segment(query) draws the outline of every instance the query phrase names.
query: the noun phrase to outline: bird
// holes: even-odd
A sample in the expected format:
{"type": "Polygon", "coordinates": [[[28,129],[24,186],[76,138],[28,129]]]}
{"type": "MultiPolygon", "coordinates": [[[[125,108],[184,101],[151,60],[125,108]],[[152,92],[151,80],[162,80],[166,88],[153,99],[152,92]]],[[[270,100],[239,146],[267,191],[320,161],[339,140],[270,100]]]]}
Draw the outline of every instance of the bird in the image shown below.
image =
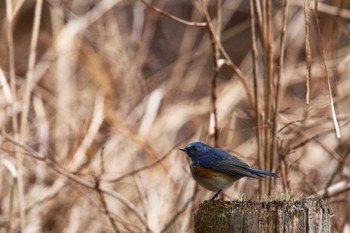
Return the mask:
{"type": "Polygon", "coordinates": [[[231,186],[236,181],[244,177],[256,178],[257,179],[267,176],[278,178],[279,176],[275,173],[257,169],[251,167],[246,163],[237,157],[222,149],[213,147],[202,142],[193,142],[182,148],[179,149],[187,154],[187,158],[192,176],[195,180],[198,183],[203,187],[211,191],[216,192],[214,196],[209,200],[214,200],[221,192],[231,186]]]}

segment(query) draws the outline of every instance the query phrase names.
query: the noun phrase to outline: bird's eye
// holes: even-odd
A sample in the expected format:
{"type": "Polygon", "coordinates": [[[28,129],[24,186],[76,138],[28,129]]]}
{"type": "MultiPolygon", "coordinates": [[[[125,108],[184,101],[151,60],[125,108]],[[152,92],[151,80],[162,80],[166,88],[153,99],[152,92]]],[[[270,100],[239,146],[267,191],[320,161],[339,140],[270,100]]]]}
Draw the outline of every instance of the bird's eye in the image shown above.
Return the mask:
{"type": "Polygon", "coordinates": [[[192,145],[192,150],[197,150],[197,147],[193,146],[192,145]]]}

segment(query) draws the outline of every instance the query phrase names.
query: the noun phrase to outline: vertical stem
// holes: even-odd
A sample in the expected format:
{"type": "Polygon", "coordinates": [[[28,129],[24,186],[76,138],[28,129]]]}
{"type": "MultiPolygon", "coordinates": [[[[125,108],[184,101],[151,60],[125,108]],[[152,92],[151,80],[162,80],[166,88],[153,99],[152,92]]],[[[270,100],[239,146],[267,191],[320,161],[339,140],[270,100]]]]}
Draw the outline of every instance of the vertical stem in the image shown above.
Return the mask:
{"type": "MultiPolygon", "coordinates": [[[[219,66],[218,61],[219,63],[220,50],[219,46],[216,41],[216,39],[218,39],[219,41],[220,36],[221,26],[217,26],[215,30],[212,26],[212,21],[209,15],[206,4],[205,6],[204,4],[203,7],[207,23],[207,29],[211,40],[213,55],[213,72],[211,82],[210,96],[211,102],[211,112],[210,119],[211,121],[209,125],[210,125],[210,129],[208,130],[212,130],[212,132],[214,140],[214,146],[216,147],[220,146],[218,144],[219,138],[218,131],[218,127],[217,110],[216,103],[217,97],[216,95],[217,79],[219,75],[219,66]],[[217,33],[217,38],[216,37],[215,33],[216,35],[217,33]]],[[[217,7],[218,12],[222,9],[221,8],[221,0],[218,0],[218,9],[217,7]]],[[[216,24],[220,24],[220,22],[219,17],[216,24]]],[[[221,13],[218,13],[218,15],[219,16],[221,16],[221,13]]]]}
{"type": "MultiPolygon", "coordinates": [[[[37,44],[40,26],[42,5],[44,0],[37,0],[36,4],[33,27],[30,48],[28,65],[26,77],[26,89],[25,87],[23,110],[21,118],[20,137],[20,141],[25,141],[26,136],[27,132],[27,118],[29,110],[31,99],[31,95],[33,79],[33,72],[35,64],[37,44]]],[[[21,225],[21,229],[23,233],[25,230],[25,206],[24,195],[23,172],[23,168],[22,170],[23,162],[23,155],[17,150],[17,164],[19,173],[18,180],[18,190],[19,202],[21,225]]]]}
{"type": "Polygon", "coordinates": [[[322,57],[322,59],[325,71],[325,75],[327,79],[328,92],[330,101],[330,106],[332,114],[334,129],[335,127],[335,132],[338,139],[342,138],[341,137],[341,133],[339,123],[337,119],[337,114],[335,109],[335,105],[333,97],[332,88],[330,77],[328,70],[328,66],[325,51],[322,40],[321,32],[318,14],[318,0],[316,0],[315,3],[315,12],[314,17],[315,19],[317,32],[319,40],[320,49],[322,57]]]}
{"type": "Polygon", "coordinates": [[[33,86],[33,72],[35,64],[36,59],[36,55],[37,45],[39,33],[41,17],[41,12],[42,8],[43,0],[37,0],[36,3],[34,21],[31,40],[29,58],[27,71],[26,76],[26,87],[24,97],[24,106],[23,113],[21,119],[21,131],[22,141],[25,137],[27,132],[27,127],[26,121],[28,116],[29,108],[31,100],[31,94],[33,86]]]}
{"type": "MultiPolygon", "coordinates": [[[[263,5],[263,9],[264,29],[263,33],[264,59],[264,107],[264,136],[265,142],[264,149],[265,147],[264,156],[264,169],[271,170],[270,164],[272,164],[273,156],[271,149],[272,137],[272,126],[271,128],[272,120],[272,104],[273,88],[273,47],[272,43],[273,39],[273,35],[271,25],[271,0],[265,0],[263,5]]],[[[271,189],[271,185],[269,181],[265,179],[264,184],[264,192],[270,193],[271,189]]]]}
{"type": "Polygon", "coordinates": [[[279,68],[276,82],[275,97],[275,102],[273,112],[272,136],[272,140],[271,151],[273,153],[273,157],[270,162],[270,167],[273,168],[273,161],[275,157],[276,159],[277,153],[277,135],[279,115],[279,104],[280,100],[279,96],[280,92],[280,85],[283,74],[284,65],[285,49],[285,43],[286,31],[288,15],[288,0],[284,0],[283,3],[283,14],[282,25],[280,41],[280,55],[278,63],[279,68]]]}
{"type": "Polygon", "coordinates": [[[304,0],[304,7],[305,27],[305,42],[306,62],[306,102],[307,106],[309,104],[310,92],[311,72],[311,66],[312,56],[311,47],[310,28],[310,0],[304,0]]]}
{"type": "MultiPolygon", "coordinates": [[[[12,1],[10,0],[6,0],[6,13],[8,25],[7,32],[8,51],[9,57],[9,68],[10,82],[12,97],[12,101],[11,106],[12,104],[11,113],[12,117],[11,122],[12,120],[12,126],[14,134],[14,137],[17,141],[18,137],[18,122],[15,109],[15,106],[17,99],[16,83],[15,64],[14,44],[13,37],[13,19],[14,17],[12,1]]],[[[16,149],[16,155],[18,175],[16,185],[18,189],[18,196],[19,208],[20,220],[21,232],[25,232],[25,221],[24,200],[23,179],[21,169],[22,160],[17,148],[16,149]]],[[[9,227],[11,230],[11,225],[12,221],[11,221],[9,227]]],[[[13,197],[11,194],[11,199],[13,197]]],[[[11,220],[13,219],[11,215],[11,220]]],[[[12,205],[12,199],[11,202],[12,205]]]]}
{"type": "Polygon", "coordinates": [[[218,147],[218,140],[219,138],[218,133],[218,129],[217,124],[218,126],[217,111],[216,102],[217,98],[216,94],[217,80],[219,74],[219,70],[217,61],[217,55],[218,51],[217,47],[214,43],[213,45],[213,73],[211,81],[211,117],[213,120],[213,125],[212,125],[214,141],[214,146],[217,147],[218,147]]]}
{"type": "MultiPolygon", "coordinates": [[[[256,17],[255,13],[255,9],[254,0],[250,0],[250,5],[251,27],[252,53],[252,57],[253,69],[252,67],[253,77],[254,94],[255,108],[256,127],[257,147],[257,162],[260,168],[261,166],[262,168],[262,160],[263,162],[262,153],[262,126],[260,112],[260,102],[259,89],[260,87],[257,76],[257,56],[256,35],[256,30],[255,32],[256,22],[255,17],[256,17]]],[[[259,181],[259,185],[260,193],[262,190],[261,181],[260,183],[259,181]]]]}
{"type": "Polygon", "coordinates": [[[12,123],[13,131],[16,135],[18,132],[18,123],[17,118],[15,114],[15,105],[17,98],[16,86],[15,73],[15,57],[14,52],[13,31],[13,10],[12,1],[10,0],[6,0],[6,12],[8,25],[7,32],[8,53],[9,55],[9,69],[10,81],[11,91],[13,99],[12,103],[12,123]]]}

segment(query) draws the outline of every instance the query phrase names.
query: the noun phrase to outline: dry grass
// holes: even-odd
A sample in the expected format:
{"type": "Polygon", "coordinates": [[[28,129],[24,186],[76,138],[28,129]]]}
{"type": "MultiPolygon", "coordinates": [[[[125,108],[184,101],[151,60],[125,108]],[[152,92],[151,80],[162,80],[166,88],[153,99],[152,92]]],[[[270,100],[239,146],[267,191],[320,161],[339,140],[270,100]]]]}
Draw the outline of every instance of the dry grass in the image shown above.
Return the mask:
{"type": "Polygon", "coordinates": [[[0,232],[190,232],[192,228],[192,213],[202,201],[208,199],[211,193],[196,185],[190,176],[185,156],[176,149],[192,141],[201,140],[237,153],[251,165],[280,173],[281,179],[260,181],[242,179],[225,192],[227,199],[240,198],[251,199],[271,193],[278,196],[303,196],[320,195],[327,200],[334,213],[333,232],[343,232],[350,227],[350,168],[349,83],[350,47],[349,21],[350,15],[349,2],[342,0],[316,3],[307,0],[301,5],[299,1],[287,0],[277,4],[267,0],[238,1],[234,0],[202,1],[154,1],[150,7],[146,1],[112,0],[77,0],[73,1],[39,0],[15,1],[7,0],[0,3],[1,18],[0,51],[0,128],[0,232]],[[337,138],[336,125],[339,124],[341,138],[337,138]]]}

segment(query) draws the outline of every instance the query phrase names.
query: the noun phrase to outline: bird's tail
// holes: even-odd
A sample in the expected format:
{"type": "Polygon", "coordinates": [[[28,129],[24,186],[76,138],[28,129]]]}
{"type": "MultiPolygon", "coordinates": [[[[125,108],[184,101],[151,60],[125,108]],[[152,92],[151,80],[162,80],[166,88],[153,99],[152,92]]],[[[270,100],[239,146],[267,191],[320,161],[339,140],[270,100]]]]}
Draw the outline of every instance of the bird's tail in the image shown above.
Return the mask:
{"type": "Polygon", "coordinates": [[[274,173],[266,171],[253,168],[249,168],[249,171],[254,174],[260,176],[268,176],[277,177],[275,178],[280,177],[275,173],[274,173]]]}

